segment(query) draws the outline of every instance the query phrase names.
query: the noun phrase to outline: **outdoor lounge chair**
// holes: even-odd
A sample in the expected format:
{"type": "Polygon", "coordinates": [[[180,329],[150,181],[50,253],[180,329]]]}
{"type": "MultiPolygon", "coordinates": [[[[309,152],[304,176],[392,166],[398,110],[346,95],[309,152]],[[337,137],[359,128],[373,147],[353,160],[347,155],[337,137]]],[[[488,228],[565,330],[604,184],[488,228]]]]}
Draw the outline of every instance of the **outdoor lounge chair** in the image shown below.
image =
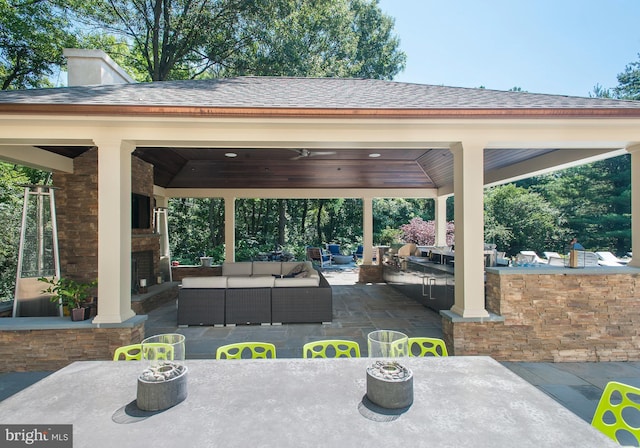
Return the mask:
{"type": "Polygon", "coordinates": [[[547,264],[551,266],[564,266],[565,264],[565,259],[558,253],[556,252],[546,251],[542,253],[544,254],[544,255],[547,260],[547,264]]]}
{"type": "Polygon", "coordinates": [[[315,247],[307,247],[307,260],[318,263],[322,268],[326,265],[331,265],[331,254],[325,254],[321,248],[315,247]]]}
{"type": "Polygon", "coordinates": [[[521,252],[519,253],[528,258],[529,262],[539,264],[544,264],[547,262],[546,261],[540,258],[535,251],[530,251],[524,250],[526,251],[519,251],[521,252]]]}
{"type": "Polygon", "coordinates": [[[595,252],[598,257],[598,264],[602,266],[623,266],[627,264],[629,260],[620,259],[610,252],[604,251],[599,252],[595,252]]]}

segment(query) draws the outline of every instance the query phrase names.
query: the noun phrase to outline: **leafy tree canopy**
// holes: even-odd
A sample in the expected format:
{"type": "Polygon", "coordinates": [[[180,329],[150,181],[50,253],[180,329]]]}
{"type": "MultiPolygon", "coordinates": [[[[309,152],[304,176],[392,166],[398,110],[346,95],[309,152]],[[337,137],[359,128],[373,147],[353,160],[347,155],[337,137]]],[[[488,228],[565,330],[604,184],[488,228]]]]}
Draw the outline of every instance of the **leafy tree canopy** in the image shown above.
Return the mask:
{"type": "Polygon", "coordinates": [[[560,212],[548,202],[539,194],[511,184],[490,188],[485,193],[485,241],[494,243],[500,248],[507,251],[508,255],[512,256],[523,250],[533,250],[540,251],[549,250],[560,251],[565,237],[562,231],[562,218],[560,212]]]}
{"type": "Polygon", "coordinates": [[[393,33],[393,19],[382,13],[376,0],[110,0],[102,2],[74,0],[72,6],[79,19],[99,30],[99,34],[107,33],[129,44],[130,49],[125,66],[134,68],[134,72],[145,73],[145,80],[192,79],[202,77],[224,77],[242,75],[367,77],[371,78],[390,79],[404,68],[406,57],[399,49],[399,40],[393,33]]]}
{"type": "Polygon", "coordinates": [[[0,89],[21,89],[51,86],[49,77],[55,73],[56,67],[63,65],[62,49],[75,46],[77,42],[74,34],[70,31],[71,26],[62,9],[54,1],[40,0],[0,0],[0,89]]]}
{"type": "Polygon", "coordinates": [[[627,65],[624,72],[617,75],[619,85],[612,90],[617,98],[625,99],[640,100],[640,59],[639,61],[633,62],[627,65]]]}

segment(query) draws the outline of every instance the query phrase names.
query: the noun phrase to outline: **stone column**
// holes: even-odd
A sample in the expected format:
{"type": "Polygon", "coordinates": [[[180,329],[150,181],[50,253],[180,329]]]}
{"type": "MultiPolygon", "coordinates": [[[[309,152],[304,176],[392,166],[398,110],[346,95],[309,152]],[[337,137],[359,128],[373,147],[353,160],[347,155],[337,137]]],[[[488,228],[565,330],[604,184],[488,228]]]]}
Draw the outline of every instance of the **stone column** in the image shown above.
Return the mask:
{"type": "Polygon", "coordinates": [[[450,310],[463,318],[480,318],[489,316],[484,305],[485,300],[484,285],[484,258],[483,197],[484,171],[483,167],[484,145],[474,142],[453,144],[450,149],[454,157],[454,184],[455,206],[454,218],[455,224],[455,296],[454,305],[450,310]]]}
{"type": "Polygon", "coordinates": [[[439,196],[434,199],[435,203],[435,246],[442,247],[447,245],[446,238],[447,219],[446,218],[446,208],[447,196],[439,196]]]}
{"type": "Polygon", "coordinates": [[[631,237],[633,257],[627,266],[640,267],[640,143],[626,147],[627,150],[631,155],[631,237]]]}
{"type": "Polygon", "coordinates": [[[231,263],[235,261],[235,197],[227,196],[224,197],[225,211],[225,262],[231,263]]]}
{"type": "Polygon", "coordinates": [[[131,308],[131,154],[135,148],[135,144],[117,139],[96,140],[98,150],[98,314],[92,322],[98,324],[123,322],[136,315],[131,308]]]}

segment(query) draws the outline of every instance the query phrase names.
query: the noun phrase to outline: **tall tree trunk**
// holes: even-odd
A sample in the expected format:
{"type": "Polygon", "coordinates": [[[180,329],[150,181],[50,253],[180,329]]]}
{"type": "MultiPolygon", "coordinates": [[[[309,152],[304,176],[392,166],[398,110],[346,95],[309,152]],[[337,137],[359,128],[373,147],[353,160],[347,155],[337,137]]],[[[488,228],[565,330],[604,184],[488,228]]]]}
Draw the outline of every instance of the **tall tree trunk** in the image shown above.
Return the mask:
{"type": "Polygon", "coordinates": [[[316,227],[318,242],[320,244],[322,244],[323,240],[322,230],[321,225],[321,218],[323,207],[325,200],[321,198],[318,202],[318,206],[316,220],[316,227]]]}
{"type": "Polygon", "coordinates": [[[308,200],[303,198],[302,203],[302,208],[301,215],[299,232],[301,236],[304,236],[306,232],[306,219],[308,211],[308,200]]]}
{"type": "Polygon", "coordinates": [[[286,216],[286,208],[284,199],[279,199],[277,204],[278,206],[278,235],[277,244],[284,247],[285,241],[286,216]]]}

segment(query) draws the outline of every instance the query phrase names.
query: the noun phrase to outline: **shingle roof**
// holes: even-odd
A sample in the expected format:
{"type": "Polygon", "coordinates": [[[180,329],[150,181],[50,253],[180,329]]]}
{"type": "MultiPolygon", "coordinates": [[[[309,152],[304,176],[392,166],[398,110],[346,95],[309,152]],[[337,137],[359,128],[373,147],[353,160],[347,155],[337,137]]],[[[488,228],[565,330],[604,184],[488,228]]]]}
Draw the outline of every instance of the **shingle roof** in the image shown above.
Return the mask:
{"type": "Polygon", "coordinates": [[[19,104],[110,105],[244,108],[356,109],[517,109],[640,109],[640,101],[628,101],[567,96],[415,84],[367,79],[264,77],[239,77],[223,79],[178,81],[114,85],[69,87],[12,91],[0,91],[0,104],[19,104]]]}

